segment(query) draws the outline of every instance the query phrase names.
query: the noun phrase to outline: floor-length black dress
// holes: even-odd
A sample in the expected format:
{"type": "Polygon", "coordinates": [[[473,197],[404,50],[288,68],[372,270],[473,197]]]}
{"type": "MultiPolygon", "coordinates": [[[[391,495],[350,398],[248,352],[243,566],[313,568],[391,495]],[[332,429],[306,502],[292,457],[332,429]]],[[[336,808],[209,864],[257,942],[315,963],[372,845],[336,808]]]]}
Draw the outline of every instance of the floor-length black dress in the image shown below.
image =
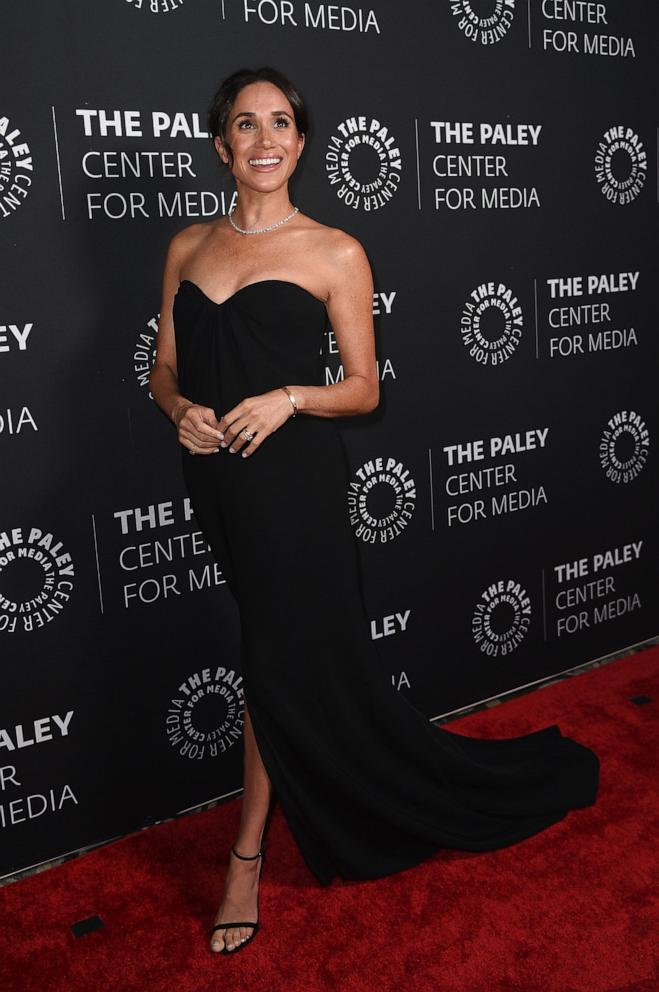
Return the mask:
{"type": "MultiPolygon", "coordinates": [[[[371,637],[360,581],[358,548],[348,517],[346,497],[349,467],[340,432],[331,418],[298,414],[267,438],[249,459],[222,449],[216,454],[193,457],[182,447],[184,476],[195,515],[237,601],[242,629],[242,668],[246,698],[259,750],[275,793],[307,866],[322,885],[336,877],[359,880],[384,876],[422,862],[440,847],[479,851],[511,845],[562,819],[570,809],[592,805],[598,792],[599,760],[592,750],[563,735],[556,724],[514,739],[475,739],[435,726],[396,690],[379,663],[371,637]]],[[[320,351],[328,318],[323,302],[294,282],[269,279],[248,284],[220,304],[208,298],[194,282],[182,280],[175,298],[174,319],[180,392],[188,399],[213,408],[218,418],[243,399],[288,384],[323,384],[324,361],[320,351]]]]}

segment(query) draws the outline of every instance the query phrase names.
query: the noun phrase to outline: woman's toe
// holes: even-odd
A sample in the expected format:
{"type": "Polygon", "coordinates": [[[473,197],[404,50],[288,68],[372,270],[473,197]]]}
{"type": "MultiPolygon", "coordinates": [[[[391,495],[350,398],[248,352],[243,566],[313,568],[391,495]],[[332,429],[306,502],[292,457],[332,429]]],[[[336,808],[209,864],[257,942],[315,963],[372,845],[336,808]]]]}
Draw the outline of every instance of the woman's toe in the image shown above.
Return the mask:
{"type": "Polygon", "coordinates": [[[211,943],[211,949],[216,952],[221,951],[223,948],[226,935],[226,931],[219,930],[214,933],[211,943]]]}

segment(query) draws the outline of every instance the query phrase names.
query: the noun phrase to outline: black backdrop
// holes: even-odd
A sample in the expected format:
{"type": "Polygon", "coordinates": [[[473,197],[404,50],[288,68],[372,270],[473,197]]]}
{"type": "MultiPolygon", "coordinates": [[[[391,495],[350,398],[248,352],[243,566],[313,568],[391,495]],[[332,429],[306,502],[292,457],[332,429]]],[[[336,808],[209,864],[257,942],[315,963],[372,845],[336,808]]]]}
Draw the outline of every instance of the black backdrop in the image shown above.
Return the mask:
{"type": "MultiPolygon", "coordinates": [[[[0,628],[3,688],[0,721],[0,871],[7,873],[238,791],[242,781],[242,701],[236,609],[185,502],[176,434],[148,395],[165,247],[176,229],[227,211],[234,191],[205,136],[205,109],[221,77],[244,65],[272,64],[295,80],[309,103],[313,126],[290,193],[303,212],[358,236],[372,260],[382,402],[376,414],[341,423],[354,473],[345,499],[363,559],[372,635],[394,686],[431,718],[542,679],[656,635],[656,596],[656,175],[655,4],[486,1],[399,2],[380,0],[371,8],[265,0],[102,0],[82,5],[69,2],[13,5],[6,12],[0,128],[0,226],[4,243],[0,325],[2,492],[0,527],[0,628]]],[[[342,375],[332,334],[326,340],[327,383],[342,375]]]]}

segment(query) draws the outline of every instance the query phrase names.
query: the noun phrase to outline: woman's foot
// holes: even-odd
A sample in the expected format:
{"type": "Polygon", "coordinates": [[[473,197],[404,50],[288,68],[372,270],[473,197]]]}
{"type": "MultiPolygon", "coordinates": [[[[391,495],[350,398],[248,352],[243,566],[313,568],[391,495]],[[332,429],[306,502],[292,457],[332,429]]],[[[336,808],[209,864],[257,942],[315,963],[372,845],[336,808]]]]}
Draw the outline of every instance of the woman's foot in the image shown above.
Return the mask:
{"type": "MultiPolygon", "coordinates": [[[[214,921],[214,925],[221,924],[223,920],[245,920],[258,921],[257,910],[258,906],[257,897],[262,857],[258,857],[253,860],[243,860],[236,857],[230,852],[229,865],[225,882],[223,899],[214,921]]],[[[214,932],[211,939],[211,950],[219,953],[225,946],[230,952],[255,932],[253,927],[232,927],[227,930],[219,929],[214,932]]],[[[239,854],[247,854],[237,842],[236,849],[239,854]]]]}

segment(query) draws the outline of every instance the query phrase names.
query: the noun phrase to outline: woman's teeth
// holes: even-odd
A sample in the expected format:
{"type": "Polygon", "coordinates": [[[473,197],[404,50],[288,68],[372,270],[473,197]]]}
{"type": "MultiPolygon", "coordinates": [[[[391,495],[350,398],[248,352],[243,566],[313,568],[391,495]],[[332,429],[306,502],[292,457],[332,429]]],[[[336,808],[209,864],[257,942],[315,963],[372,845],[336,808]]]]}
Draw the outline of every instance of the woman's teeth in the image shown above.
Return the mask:
{"type": "Polygon", "coordinates": [[[280,164],[281,158],[263,158],[261,159],[253,159],[249,160],[249,164],[253,166],[264,166],[280,164]]]}

